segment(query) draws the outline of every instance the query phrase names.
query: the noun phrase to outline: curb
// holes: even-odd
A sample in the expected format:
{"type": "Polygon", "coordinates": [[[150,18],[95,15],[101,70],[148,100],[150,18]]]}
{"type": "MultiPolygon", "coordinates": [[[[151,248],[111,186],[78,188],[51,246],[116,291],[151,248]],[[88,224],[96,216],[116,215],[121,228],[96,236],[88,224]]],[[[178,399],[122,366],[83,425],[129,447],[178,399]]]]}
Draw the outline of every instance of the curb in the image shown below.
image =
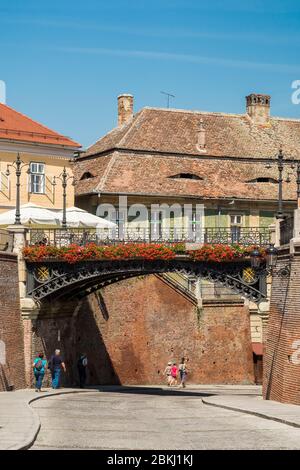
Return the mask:
{"type": "Polygon", "coordinates": [[[34,423],[33,424],[35,428],[32,435],[28,439],[24,444],[20,445],[15,445],[6,450],[28,450],[34,443],[38,435],[41,428],[41,425],[38,413],[29,405],[35,401],[54,396],[67,394],[86,393],[95,391],[86,389],[84,390],[76,390],[68,391],[63,390],[55,393],[47,392],[41,396],[37,396],[30,399],[26,402],[26,405],[30,410],[32,414],[34,423]]]}
{"type": "Polygon", "coordinates": [[[259,412],[248,410],[246,410],[241,408],[225,405],[217,404],[207,401],[207,399],[203,398],[202,397],[202,402],[207,405],[216,407],[233,411],[241,412],[242,413],[256,416],[261,418],[270,420],[274,421],[294,427],[299,428],[300,428],[300,424],[287,420],[283,418],[279,418],[275,416],[269,415],[259,412]]]}

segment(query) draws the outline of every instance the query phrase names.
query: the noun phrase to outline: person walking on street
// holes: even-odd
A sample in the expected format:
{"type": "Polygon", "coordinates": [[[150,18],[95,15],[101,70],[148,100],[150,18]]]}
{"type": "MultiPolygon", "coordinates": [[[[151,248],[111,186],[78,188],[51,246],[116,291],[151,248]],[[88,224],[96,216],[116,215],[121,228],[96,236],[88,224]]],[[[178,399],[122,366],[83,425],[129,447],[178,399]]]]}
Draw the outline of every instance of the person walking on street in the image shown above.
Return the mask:
{"type": "Polygon", "coordinates": [[[176,363],[177,362],[173,362],[173,364],[171,368],[171,381],[170,385],[177,385],[177,379],[178,369],[176,363]]]}
{"type": "Polygon", "coordinates": [[[37,392],[41,392],[42,384],[45,373],[46,365],[47,367],[47,362],[48,361],[44,360],[44,357],[43,353],[41,353],[34,359],[33,366],[33,370],[35,378],[36,383],[35,386],[35,391],[37,392]]]}
{"type": "Polygon", "coordinates": [[[60,354],[60,350],[58,349],[54,351],[56,352],[55,353],[51,358],[48,366],[51,372],[52,378],[52,388],[55,389],[59,388],[60,382],[61,369],[62,371],[63,369],[65,373],[66,372],[66,368],[65,364],[62,359],[60,354]]]}
{"type": "Polygon", "coordinates": [[[167,380],[167,385],[169,386],[171,385],[172,377],[171,373],[172,363],[170,362],[168,362],[168,364],[166,368],[165,367],[164,375],[166,376],[167,380]]]}
{"type": "Polygon", "coordinates": [[[77,365],[79,376],[79,384],[80,388],[84,388],[85,387],[86,379],[86,371],[88,363],[87,357],[85,353],[81,354],[78,360],[77,365]]]}
{"type": "Polygon", "coordinates": [[[184,388],[187,386],[185,385],[187,373],[186,361],[184,357],[181,359],[181,363],[179,365],[180,383],[180,385],[183,389],[184,388]]]}

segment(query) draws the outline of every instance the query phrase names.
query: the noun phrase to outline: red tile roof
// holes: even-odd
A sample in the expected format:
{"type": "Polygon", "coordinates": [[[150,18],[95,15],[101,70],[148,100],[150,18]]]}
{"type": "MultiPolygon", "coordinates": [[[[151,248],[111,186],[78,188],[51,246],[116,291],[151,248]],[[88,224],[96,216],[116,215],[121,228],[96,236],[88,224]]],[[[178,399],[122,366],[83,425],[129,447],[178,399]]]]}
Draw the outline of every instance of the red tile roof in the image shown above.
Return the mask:
{"type": "Polygon", "coordinates": [[[49,129],[43,125],[18,112],[6,105],[0,103],[0,140],[4,139],[7,140],[17,141],[55,145],[77,148],[82,146],[69,138],[49,129]]]}
{"type": "MultiPolygon", "coordinates": [[[[255,124],[248,115],[186,111],[182,110],[143,108],[127,123],[111,131],[88,149],[77,161],[75,167],[77,195],[95,192],[180,197],[195,197],[201,199],[211,199],[222,198],[278,201],[278,172],[275,160],[281,145],[286,158],[300,160],[300,120],[272,118],[264,125],[255,124]],[[199,146],[199,130],[201,123],[205,130],[205,153],[199,146]],[[201,179],[174,178],[174,175],[189,173],[197,176],[201,179]],[[85,172],[91,173],[93,178],[81,179],[85,172]],[[269,178],[270,182],[255,182],[257,178],[269,178]],[[266,159],[275,161],[270,168],[266,167],[266,159]]],[[[283,199],[293,201],[296,197],[296,182],[294,173],[290,178],[292,182],[284,184],[283,199]]],[[[285,166],[284,179],[288,176],[290,169],[285,166]]]]}
{"type": "Polygon", "coordinates": [[[200,121],[202,120],[205,131],[206,145],[206,155],[219,157],[226,156],[234,157],[269,158],[274,157],[282,145],[285,154],[291,157],[300,159],[300,120],[271,117],[267,125],[257,125],[253,123],[248,115],[231,114],[207,112],[197,112],[181,110],[148,108],[143,108],[128,123],[113,130],[86,150],[85,156],[98,154],[116,148],[135,150],[141,150],[168,153],[177,153],[187,155],[203,155],[197,146],[200,121]]]}
{"type": "MultiPolygon", "coordinates": [[[[164,156],[152,153],[142,153],[113,151],[109,154],[86,158],[81,158],[75,162],[74,172],[77,182],[75,190],[77,196],[87,193],[95,192],[106,193],[126,193],[126,194],[180,197],[196,197],[202,199],[209,199],[222,198],[278,201],[278,184],[270,182],[257,183],[252,181],[260,177],[268,177],[276,181],[278,177],[278,172],[276,164],[267,169],[265,162],[261,161],[238,160],[219,157],[198,157],[175,155],[164,156]],[[180,173],[188,173],[198,176],[200,180],[195,179],[173,178],[180,173]],[[94,177],[86,179],[81,179],[85,172],[91,173],[94,177]]],[[[291,182],[283,184],[283,192],[284,200],[296,200],[296,188],[295,175],[291,176],[291,182]]],[[[284,178],[286,178],[288,171],[292,171],[289,167],[284,170],[284,178]]]]}

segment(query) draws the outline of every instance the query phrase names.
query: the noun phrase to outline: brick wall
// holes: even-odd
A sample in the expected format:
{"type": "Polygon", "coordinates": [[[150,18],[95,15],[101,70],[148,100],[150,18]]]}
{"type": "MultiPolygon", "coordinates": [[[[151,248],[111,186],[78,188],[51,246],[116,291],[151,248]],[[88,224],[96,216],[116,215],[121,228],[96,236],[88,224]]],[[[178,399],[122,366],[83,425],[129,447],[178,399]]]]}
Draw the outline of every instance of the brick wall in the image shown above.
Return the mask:
{"type": "Polygon", "coordinates": [[[89,383],[94,384],[161,384],[164,380],[162,373],[169,359],[179,361],[182,355],[188,357],[190,370],[189,381],[193,383],[253,383],[254,379],[251,343],[249,313],[247,308],[240,304],[232,305],[205,305],[201,311],[186,298],[181,295],[160,279],[152,275],[123,281],[102,289],[101,293],[93,294],[79,303],[75,301],[71,303],[45,306],[37,323],[33,340],[35,353],[44,350],[48,357],[57,346],[61,348],[68,367],[65,383],[73,383],[77,381],[76,366],[76,359],[80,351],[87,352],[89,359],[89,383]]]}
{"type": "MultiPolygon", "coordinates": [[[[298,253],[292,260],[290,276],[285,278],[278,275],[273,275],[273,280],[267,336],[265,348],[263,387],[264,398],[289,403],[300,404],[300,355],[296,352],[300,347],[300,299],[299,295],[300,289],[300,257],[298,253]]],[[[277,263],[277,270],[286,265],[288,261],[287,253],[282,251],[277,263]]]]}
{"type": "Polygon", "coordinates": [[[4,364],[0,364],[0,390],[7,390],[11,388],[23,388],[25,385],[24,360],[23,339],[23,333],[20,314],[17,261],[16,255],[0,252],[0,340],[5,344],[6,359],[4,364]]]}

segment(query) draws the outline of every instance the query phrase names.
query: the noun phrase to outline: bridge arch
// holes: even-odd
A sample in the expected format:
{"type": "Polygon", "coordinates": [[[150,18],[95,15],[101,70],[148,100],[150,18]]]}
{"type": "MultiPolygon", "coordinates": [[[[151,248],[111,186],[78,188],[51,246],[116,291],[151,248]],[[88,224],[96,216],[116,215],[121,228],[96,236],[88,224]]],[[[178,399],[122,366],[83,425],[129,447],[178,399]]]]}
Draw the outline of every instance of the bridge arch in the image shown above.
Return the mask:
{"type": "Polygon", "coordinates": [[[72,264],[60,262],[27,263],[28,270],[27,291],[28,296],[38,302],[42,302],[63,297],[67,298],[71,296],[84,296],[107,285],[115,283],[128,278],[151,274],[160,274],[170,272],[177,272],[192,275],[216,282],[257,303],[266,299],[265,274],[252,272],[251,276],[245,276],[245,272],[249,272],[250,264],[248,260],[218,263],[206,262],[196,262],[185,256],[181,256],[171,260],[156,260],[134,259],[89,261],[72,264]]]}

